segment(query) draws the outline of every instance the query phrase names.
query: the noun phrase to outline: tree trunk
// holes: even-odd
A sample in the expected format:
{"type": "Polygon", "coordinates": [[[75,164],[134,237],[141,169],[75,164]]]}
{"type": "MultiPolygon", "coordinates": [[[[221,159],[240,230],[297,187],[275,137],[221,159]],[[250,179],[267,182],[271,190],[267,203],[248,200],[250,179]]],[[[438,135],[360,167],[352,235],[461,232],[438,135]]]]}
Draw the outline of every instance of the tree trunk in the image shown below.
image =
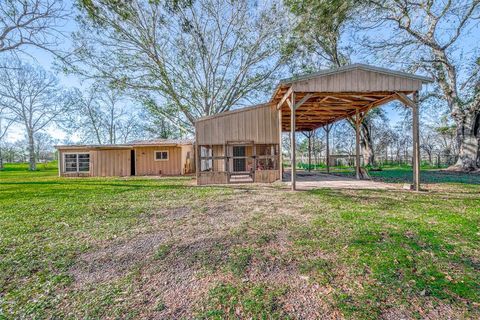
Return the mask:
{"type": "Polygon", "coordinates": [[[28,142],[29,162],[29,170],[33,171],[36,170],[36,165],[35,148],[34,141],[33,132],[29,131],[28,134],[28,142]]]}
{"type": "Polygon", "coordinates": [[[449,170],[464,171],[468,172],[480,169],[479,168],[479,160],[480,116],[480,111],[475,112],[470,112],[460,119],[456,119],[457,125],[457,141],[459,153],[458,158],[456,163],[448,168],[449,170]]]}
{"type": "Polygon", "coordinates": [[[372,140],[369,127],[368,124],[368,120],[364,119],[361,124],[361,128],[360,143],[364,160],[364,165],[366,166],[375,164],[375,159],[372,140]]]}

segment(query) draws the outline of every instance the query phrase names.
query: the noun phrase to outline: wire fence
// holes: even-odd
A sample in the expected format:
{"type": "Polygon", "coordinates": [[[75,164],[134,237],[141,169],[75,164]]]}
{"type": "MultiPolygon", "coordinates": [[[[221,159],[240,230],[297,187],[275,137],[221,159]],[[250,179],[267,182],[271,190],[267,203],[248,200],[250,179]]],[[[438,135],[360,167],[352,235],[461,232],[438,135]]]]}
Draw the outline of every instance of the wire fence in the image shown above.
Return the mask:
{"type": "MultiPolygon", "coordinates": [[[[396,166],[412,166],[412,156],[394,156],[390,157],[380,156],[376,156],[374,163],[368,166],[373,167],[396,166]]],[[[425,167],[440,168],[447,167],[454,164],[457,160],[455,156],[443,156],[437,155],[432,157],[424,156],[421,157],[421,166],[425,167]]],[[[355,167],[355,155],[330,155],[330,167],[355,167]]],[[[326,157],[322,156],[312,157],[310,164],[311,169],[321,169],[326,168],[326,157]]],[[[309,164],[308,157],[302,156],[298,156],[296,160],[297,168],[308,169],[309,164]]],[[[287,155],[283,155],[283,167],[291,167],[291,163],[290,159],[287,155]]],[[[361,166],[365,166],[365,162],[362,156],[360,158],[361,162],[361,166]]]]}

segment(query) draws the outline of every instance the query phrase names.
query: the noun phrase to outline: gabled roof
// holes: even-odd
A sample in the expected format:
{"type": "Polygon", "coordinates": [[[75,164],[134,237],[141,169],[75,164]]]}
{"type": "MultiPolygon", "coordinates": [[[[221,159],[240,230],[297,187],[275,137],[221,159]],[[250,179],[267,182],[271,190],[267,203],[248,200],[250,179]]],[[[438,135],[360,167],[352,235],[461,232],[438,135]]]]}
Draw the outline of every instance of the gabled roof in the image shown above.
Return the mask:
{"type": "Polygon", "coordinates": [[[308,80],[314,78],[355,70],[362,70],[374,72],[387,75],[399,76],[400,77],[413,79],[422,81],[424,83],[430,83],[434,80],[428,77],[405,72],[378,67],[360,63],[356,63],[340,67],[324,70],[322,70],[317,72],[299,75],[293,77],[287,78],[280,80],[279,84],[287,84],[299,81],[308,80]]]}

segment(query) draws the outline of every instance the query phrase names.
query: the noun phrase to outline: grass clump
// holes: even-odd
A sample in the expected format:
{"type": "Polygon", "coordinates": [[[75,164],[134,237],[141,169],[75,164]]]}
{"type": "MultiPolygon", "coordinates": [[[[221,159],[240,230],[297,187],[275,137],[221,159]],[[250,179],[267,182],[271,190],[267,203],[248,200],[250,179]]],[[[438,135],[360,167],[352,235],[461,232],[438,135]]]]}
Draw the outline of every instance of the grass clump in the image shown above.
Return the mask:
{"type": "Polygon", "coordinates": [[[281,299],[288,291],[284,288],[277,288],[269,286],[266,284],[233,284],[221,283],[209,291],[208,298],[204,307],[204,311],[200,313],[200,319],[207,319],[243,318],[252,319],[289,319],[288,315],[282,310],[282,304],[281,299]]]}
{"type": "Polygon", "coordinates": [[[241,276],[245,273],[252,259],[254,252],[253,248],[248,247],[244,248],[238,248],[234,249],[230,255],[228,264],[228,268],[234,275],[241,276]]]}
{"type": "Polygon", "coordinates": [[[170,244],[161,244],[156,250],[154,257],[155,260],[162,260],[170,253],[172,249],[172,245],[170,244]]]}

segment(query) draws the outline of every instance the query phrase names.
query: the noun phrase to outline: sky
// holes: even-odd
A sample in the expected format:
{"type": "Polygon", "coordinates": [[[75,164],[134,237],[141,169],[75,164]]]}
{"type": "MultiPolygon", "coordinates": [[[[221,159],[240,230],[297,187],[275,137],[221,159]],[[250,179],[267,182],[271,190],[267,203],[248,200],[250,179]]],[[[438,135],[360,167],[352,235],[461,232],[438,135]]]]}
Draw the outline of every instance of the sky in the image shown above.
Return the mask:
{"type": "MultiPolygon", "coordinates": [[[[31,47],[26,49],[30,57],[26,56],[24,58],[35,64],[39,64],[39,65],[55,74],[59,79],[62,86],[69,88],[75,87],[82,88],[82,82],[80,78],[73,75],[66,75],[60,72],[53,67],[54,57],[48,52],[31,47]]],[[[60,29],[67,35],[63,41],[60,49],[67,50],[70,48],[71,44],[68,34],[76,30],[77,26],[75,20],[72,18],[63,25],[60,29]]],[[[390,125],[394,126],[398,121],[402,119],[402,112],[400,111],[391,104],[382,107],[386,114],[390,125]]],[[[69,139],[71,141],[77,142],[79,137],[69,136],[61,130],[52,126],[46,130],[55,138],[61,140],[69,139]]],[[[466,48],[477,48],[477,44],[479,39],[478,32],[471,32],[463,41],[462,46],[466,48]]],[[[7,141],[13,141],[23,139],[24,136],[22,128],[17,126],[13,128],[7,137],[7,141]]],[[[353,54],[353,63],[363,63],[368,62],[353,54]]],[[[423,90],[430,90],[434,87],[428,84],[423,90]]],[[[67,5],[72,6],[72,0],[67,0],[67,5]]],[[[270,93],[267,93],[266,99],[270,98],[270,93]]],[[[428,121],[428,116],[421,115],[428,121]]]]}

